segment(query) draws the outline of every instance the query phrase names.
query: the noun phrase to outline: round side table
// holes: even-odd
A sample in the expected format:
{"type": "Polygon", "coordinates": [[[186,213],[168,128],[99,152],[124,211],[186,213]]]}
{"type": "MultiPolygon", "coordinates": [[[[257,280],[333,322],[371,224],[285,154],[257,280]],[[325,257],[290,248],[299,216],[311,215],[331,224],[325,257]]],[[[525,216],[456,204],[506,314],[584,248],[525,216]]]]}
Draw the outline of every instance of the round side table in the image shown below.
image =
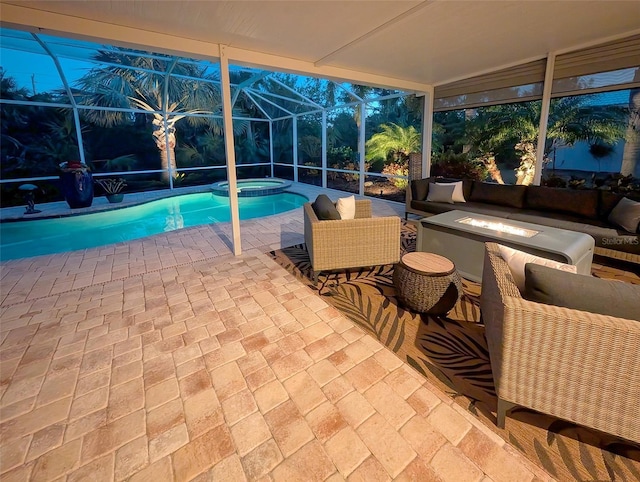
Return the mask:
{"type": "Polygon", "coordinates": [[[453,262],[446,258],[435,254],[423,252],[412,252],[404,255],[394,269],[393,280],[399,301],[407,307],[417,312],[439,315],[444,315],[450,311],[461,297],[463,292],[461,280],[453,262]]]}

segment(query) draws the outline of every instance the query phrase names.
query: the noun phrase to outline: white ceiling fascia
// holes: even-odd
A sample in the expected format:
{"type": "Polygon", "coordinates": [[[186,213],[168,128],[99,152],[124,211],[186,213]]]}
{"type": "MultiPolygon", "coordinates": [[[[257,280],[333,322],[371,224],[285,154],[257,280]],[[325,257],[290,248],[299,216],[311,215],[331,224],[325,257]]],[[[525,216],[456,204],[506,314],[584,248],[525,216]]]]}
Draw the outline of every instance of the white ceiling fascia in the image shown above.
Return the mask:
{"type": "Polygon", "coordinates": [[[207,60],[214,62],[218,61],[218,45],[192,39],[178,38],[161,33],[147,31],[118,25],[106,24],[102,22],[33,9],[10,4],[2,3],[2,17],[0,22],[2,26],[24,30],[36,33],[55,35],[89,41],[107,43],[117,46],[135,49],[149,48],[155,52],[184,57],[186,52],[195,58],[207,60]]]}
{"type": "Polygon", "coordinates": [[[546,57],[550,53],[560,54],[632,34],[640,28],[640,1],[606,0],[465,0],[347,0],[336,1],[316,0],[270,1],[106,0],[81,1],[67,0],[0,0],[2,11],[1,23],[9,27],[173,55],[217,62],[222,45],[235,65],[418,93],[432,92],[433,86],[471,77],[546,57]]]}
{"type": "MultiPolygon", "coordinates": [[[[219,45],[211,43],[118,25],[44,11],[6,3],[2,3],[2,18],[0,23],[4,26],[40,33],[70,37],[84,40],[102,42],[129,48],[142,49],[178,56],[190,56],[197,59],[218,61],[219,45]]],[[[311,62],[237,48],[232,46],[225,46],[229,61],[254,68],[263,68],[297,74],[302,74],[333,80],[353,82],[379,87],[420,92],[430,90],[430,85],[336,67],[324,66],[316,66],[311,62]]]]}
{"type": "Polygon", "coordinates": [[[341,82],[345,81],[355,83],[384,88],[391,88],[411,92],[424,92],[431,89],[431,85],[396,78],[331,66],[316,66],[311,62],[309,62],[231,47],[227,48],[229,58],[240,64],[260,68],[267,68],[290,73],[303,74],[319,78],[324,78],[341,82]]]}

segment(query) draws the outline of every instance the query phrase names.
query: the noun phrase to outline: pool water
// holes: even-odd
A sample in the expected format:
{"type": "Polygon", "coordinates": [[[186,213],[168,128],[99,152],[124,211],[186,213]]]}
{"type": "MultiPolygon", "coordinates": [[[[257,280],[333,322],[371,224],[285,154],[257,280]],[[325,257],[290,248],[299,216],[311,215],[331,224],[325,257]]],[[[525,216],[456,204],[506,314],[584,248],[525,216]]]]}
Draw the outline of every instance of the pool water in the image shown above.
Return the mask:
{"type": "MultiPolygon", "coordinates": [[[[137,239],[183,228],[212,223],[231,221],[229,198],[208,193],[199,193],[171,197],[135,206],[97,213],[59,218],[0,223],[0,261],[77,250],[137,239]]],[[[282,213],[302,206],[308,199],[303,196],[287,192],[268,196],[239,198],[239,207],[240,219],[244,220],[282,213]]]]}

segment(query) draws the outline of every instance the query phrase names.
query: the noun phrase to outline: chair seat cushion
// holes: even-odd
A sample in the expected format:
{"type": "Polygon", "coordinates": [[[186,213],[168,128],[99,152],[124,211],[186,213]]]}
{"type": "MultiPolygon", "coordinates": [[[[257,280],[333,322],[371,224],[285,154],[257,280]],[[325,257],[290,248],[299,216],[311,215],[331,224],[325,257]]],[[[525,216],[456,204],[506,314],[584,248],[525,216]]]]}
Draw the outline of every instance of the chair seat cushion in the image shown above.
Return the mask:
{"type": "Polygon", "coordinates": [[[337,209],[334,204],[326,194],[320,194],[312,204],[312,207],[316,215],[319,220],[340,220],[341,217],[337,209]]]}
{"type": "Polygon", "coordinates": [[[535,302],[621,318],[640,321],[640,310],[638,310],[638,301],[640,297],[640,286],[615,280],[607,280],[585,275],[570,273],[528,262],[525,266],[525,287],[523,298],[535,302]]]}

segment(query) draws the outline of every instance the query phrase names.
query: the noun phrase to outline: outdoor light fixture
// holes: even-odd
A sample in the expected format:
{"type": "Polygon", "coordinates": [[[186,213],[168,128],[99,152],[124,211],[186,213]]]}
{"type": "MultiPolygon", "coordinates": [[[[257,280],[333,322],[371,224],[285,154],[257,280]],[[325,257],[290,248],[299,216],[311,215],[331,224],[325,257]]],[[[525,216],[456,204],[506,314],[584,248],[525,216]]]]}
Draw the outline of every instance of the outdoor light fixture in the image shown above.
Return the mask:
{"type": "Polygon", "coordinates": [[[23,184],[18,187],[19,190],[24,192],[24,196],[26,204],[27,204],[26,209],[24,214],[33,214],[42,212],[39,210],[35,209],[34,191],[39,190],[37,186],[33,184],[23,184]]]}

